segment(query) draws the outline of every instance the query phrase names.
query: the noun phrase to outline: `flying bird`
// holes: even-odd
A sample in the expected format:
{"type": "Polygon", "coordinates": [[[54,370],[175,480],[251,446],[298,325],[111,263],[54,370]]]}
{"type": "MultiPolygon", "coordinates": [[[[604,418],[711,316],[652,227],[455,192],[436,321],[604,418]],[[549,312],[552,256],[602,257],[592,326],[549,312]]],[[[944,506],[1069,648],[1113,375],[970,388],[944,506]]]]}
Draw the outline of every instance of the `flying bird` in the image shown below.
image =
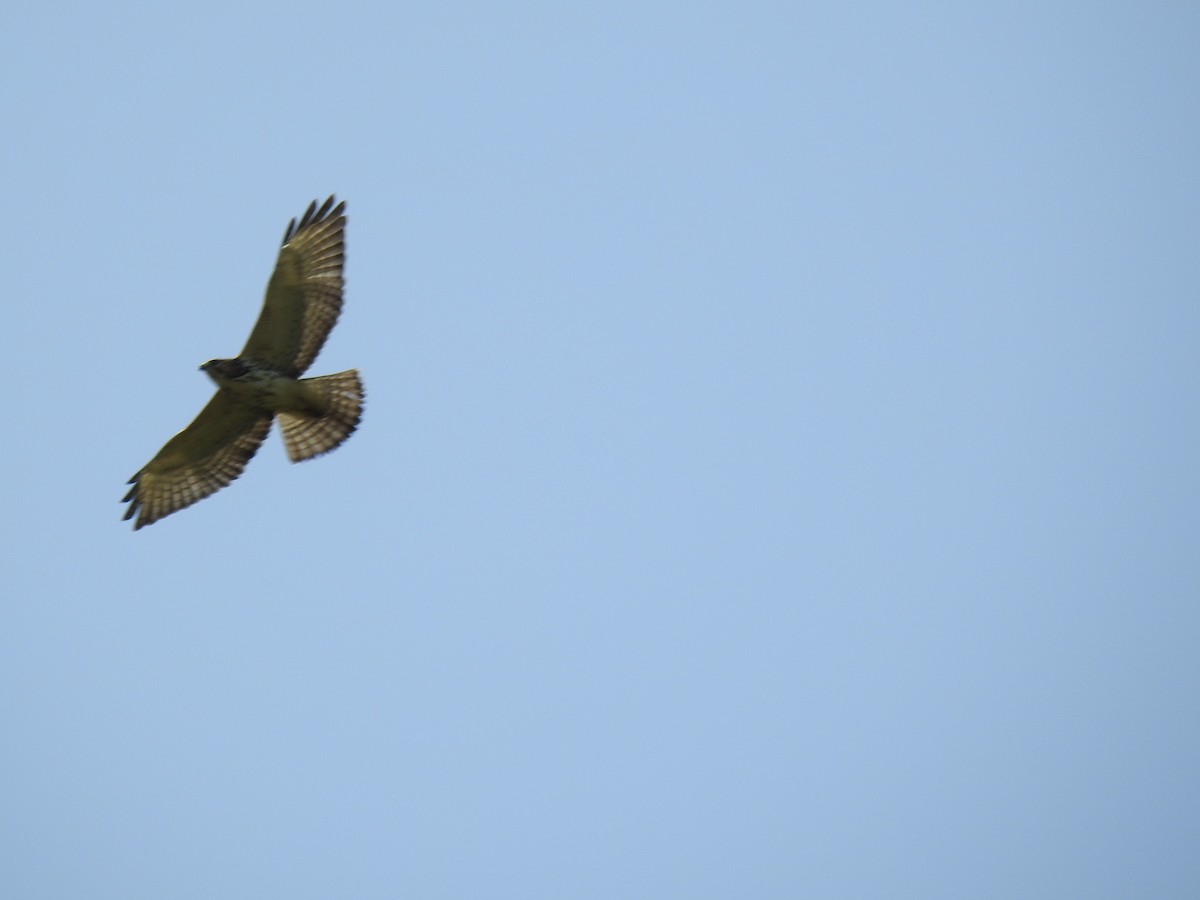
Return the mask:
{"type": "Polygon", "coordinates": [[[335,205],[332,195],[319,208],[314,200],[300,219],[289,222],[258,319],[242,351],[232,359],[212,359],[199,367],[217,384],[217,392],[190,425],[170,439],[154,457],[129,480],[125,521],[136,516],[135,531],[197,502],[236,480],[265,439],[276,416],[291,462],[303,461],[335,449],[351,435],[361,421],[364,391],[357,369],[313,378],[301,378],[317,356],[339,316],[343,302],[345,201],[335,205]]]}

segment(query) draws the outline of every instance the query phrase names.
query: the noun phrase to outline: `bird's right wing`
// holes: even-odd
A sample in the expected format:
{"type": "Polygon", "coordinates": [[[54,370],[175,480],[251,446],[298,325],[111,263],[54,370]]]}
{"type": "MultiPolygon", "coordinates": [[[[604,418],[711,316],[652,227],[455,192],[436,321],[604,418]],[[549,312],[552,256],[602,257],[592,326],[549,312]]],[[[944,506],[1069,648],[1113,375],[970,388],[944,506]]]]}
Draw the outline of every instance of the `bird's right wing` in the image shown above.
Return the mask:
{"type": "Polygon", "coordinates": [[[345,243],[345,201],[335,205],[331,195],[320,207],[313,201],[298,223],[294,218],[287,228],[276,266],[269,281],[260,315],[240,356],[264,362],[283,374],[298,377],[306,371],[318,354],[339,316],[343,303],[345,243]]]}
{"type": "Polygon", "coordinates": [[[232,482],[240,475],[267,435],[273,417],[233,399],[224,391],[218,391],[193,422],[167,442],[155,457],[130,479],[131,488],[122,501],[131,503],[123,518],[127,520],[136,515],[135,530],[193,504],[232,482]]]}

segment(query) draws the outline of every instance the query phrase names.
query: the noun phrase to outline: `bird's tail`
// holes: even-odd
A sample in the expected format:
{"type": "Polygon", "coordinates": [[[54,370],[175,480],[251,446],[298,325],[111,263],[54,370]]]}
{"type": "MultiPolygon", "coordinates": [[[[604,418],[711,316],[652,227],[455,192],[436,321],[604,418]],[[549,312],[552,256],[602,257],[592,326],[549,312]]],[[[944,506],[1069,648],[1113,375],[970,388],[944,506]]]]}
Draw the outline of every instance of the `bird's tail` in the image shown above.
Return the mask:
{"type": "Polygon", "coordinates": [[[292,462],[300,462],[335,449],[351,435],[360,423],[365,392],[357,369],[319,377],[303,379],[301,383],[323,395],[329,406],[322,417],[293,412],[280,412],[278,418],[287,451],[292,462]]]}

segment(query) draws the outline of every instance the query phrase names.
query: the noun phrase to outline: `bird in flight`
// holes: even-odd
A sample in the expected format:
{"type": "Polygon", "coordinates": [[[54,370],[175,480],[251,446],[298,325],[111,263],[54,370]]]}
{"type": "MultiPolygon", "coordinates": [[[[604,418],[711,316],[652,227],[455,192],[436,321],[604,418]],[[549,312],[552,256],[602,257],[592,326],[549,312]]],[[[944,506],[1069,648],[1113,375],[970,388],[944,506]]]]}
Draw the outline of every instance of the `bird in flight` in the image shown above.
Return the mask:
{"type": "Polygon", "coordinates": [[[232,359],[213,359],[199,367],[217,384],[217,392],[190,425],[170,439],[152,459],[130,479],[125,520],[135,517],[136,530],[195,503],[236,480],[259,448],[277,416],[290,461],[299,462],[333,450],[348,438],[361,421],[364,389],[357,369],[313,378],[301,378],[323,346],[341,311],[343,288],[345,201],[336,204],[332,195],[319,208],[314,200],[300,219],[289,222],[258,320],[241,352],[232,359]]]}

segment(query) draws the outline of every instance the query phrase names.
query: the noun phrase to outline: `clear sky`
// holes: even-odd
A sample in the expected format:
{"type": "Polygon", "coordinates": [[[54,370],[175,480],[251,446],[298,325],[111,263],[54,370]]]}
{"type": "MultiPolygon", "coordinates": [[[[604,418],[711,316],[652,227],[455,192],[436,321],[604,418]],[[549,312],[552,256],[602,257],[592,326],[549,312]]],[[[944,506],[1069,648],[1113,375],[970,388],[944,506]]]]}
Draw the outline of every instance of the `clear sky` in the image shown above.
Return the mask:
{"type": "Polygon", "coordinates": [[[298,3],[9,5],[0,34],[6,399],[0,559],[0,896],[15,898],[1192,898],[1200,896],[1200,427],[1200,7],[1187,3],[298,3]],[[291,466],[275,433],[234,486],[135,535],[120,519],[125,482],[213,393],[199,363],[238,352],[253,322],[287,220],[332,191],[348,202],[347,304],[313,374],[360,367],[369,393],[363,427],[333,455],[291,466]]]}

